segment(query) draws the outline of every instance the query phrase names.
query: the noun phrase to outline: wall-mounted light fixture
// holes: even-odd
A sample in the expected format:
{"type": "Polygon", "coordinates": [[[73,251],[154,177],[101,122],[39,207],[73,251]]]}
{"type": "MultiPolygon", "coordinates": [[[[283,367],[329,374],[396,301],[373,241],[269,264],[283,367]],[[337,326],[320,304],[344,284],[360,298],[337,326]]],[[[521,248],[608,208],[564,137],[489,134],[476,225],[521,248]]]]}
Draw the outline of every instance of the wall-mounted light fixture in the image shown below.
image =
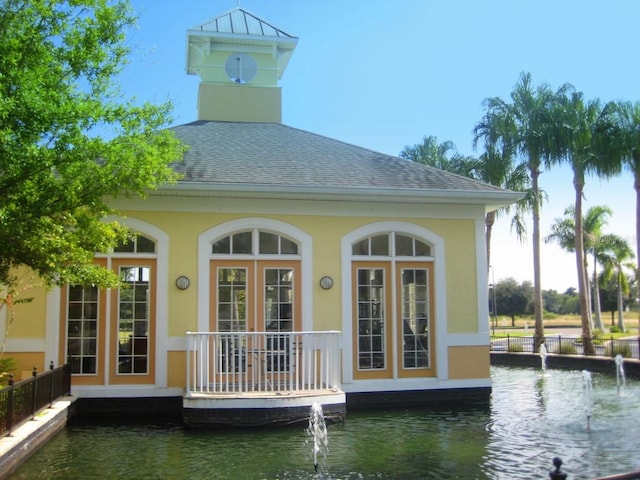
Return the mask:
{"type": "Polygon", "coordinates": [[[325,276],[321,277],[320,282],[319,281],[321,288],[327,290],[333,287],[333,279],[329,276],[325,276]]]}
{"type": "Polygon", "coordinates": [[[176,281],[175,283],[177,288],[181,290],[186,290],[190,285],[190,280],[187,276],[183,275],[176,277],[176,281]]]}

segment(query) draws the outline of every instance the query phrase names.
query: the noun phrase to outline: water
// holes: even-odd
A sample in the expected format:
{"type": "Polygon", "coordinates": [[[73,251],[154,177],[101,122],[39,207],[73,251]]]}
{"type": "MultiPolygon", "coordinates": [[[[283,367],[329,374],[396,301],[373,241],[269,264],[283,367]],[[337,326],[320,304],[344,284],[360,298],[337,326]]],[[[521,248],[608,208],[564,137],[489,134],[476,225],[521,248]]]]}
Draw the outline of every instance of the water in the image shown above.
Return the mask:
{"type": "Polygon", "coordinates": [[[345,423],[326,427],[330,450],[315,473],[312,441],[305,427],[257,430],[203,432],[184,429],[178,425],[150,425],[71,426],[56,436],[17,471],[10,479],[164,479],[287,480],[310,479],[352,480],[387,479],[545,479],[552,468],[552,457],[559,456],[570,480],[588,479],[640,469],[640,457],[637,453],[640,430],[640,383],[629,379],[621,395],[616,394],[615,366],[612,361],[612,374],[608,376],[594,373],[592,377],[592,403],[590,429],[585,424],[582,372],[550,369],[542,377],[538,369],[492,368],[494,383],[490,409],[418,409],[365,412],[348,412],[345,423]]]}

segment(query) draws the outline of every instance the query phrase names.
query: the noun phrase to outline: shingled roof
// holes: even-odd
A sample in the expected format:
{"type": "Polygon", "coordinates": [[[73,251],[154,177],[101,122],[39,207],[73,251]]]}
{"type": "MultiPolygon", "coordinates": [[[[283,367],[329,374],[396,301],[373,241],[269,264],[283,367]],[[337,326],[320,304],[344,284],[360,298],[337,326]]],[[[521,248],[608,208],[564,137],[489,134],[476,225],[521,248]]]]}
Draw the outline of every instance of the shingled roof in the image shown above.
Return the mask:
{"type": "Polygon", "coordinates": [[[277,123],[258,123],[197,121],[171,128],[189,148],[181,162],[175,162],[174,168],[184,176],[175,189],[229,190],[251,192],[261,191],[335,194],[410,197],[449,199],[446,203],[507,204],[518,198],[518,194],[444,171],[277,123]]]}

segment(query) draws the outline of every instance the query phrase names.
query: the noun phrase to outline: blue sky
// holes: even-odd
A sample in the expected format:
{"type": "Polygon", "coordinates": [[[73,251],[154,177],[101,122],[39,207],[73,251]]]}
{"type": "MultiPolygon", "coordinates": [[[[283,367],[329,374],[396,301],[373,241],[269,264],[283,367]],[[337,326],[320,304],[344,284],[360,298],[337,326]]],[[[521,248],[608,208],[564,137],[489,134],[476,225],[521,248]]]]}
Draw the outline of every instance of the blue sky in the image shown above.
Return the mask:
{"type": "MultiPolygon", "coordinates": [[[[637,25],[640,14],[640,1],[512,0],[240,0],[241,6],[300,40],[281,82],[283,90],[283,123],[395,156],[407,145],[420,144],[425,134],[452,141],[463,154],[481,154],[472,148],[472,130],[483,114],[483,100],[494,95],[507,99],[521,72],[531,72],[535,83],[547,83],[555,89],[568,81],[588,97],[604,100],[640,100],[637,25]]],[[[238,0],[183,0],[178,3],[153,0],[132,0],[132,6],[140,15],[137,29],[130,34],[131,62],[120,78],[123,95],[159,102],[169,99],[174,103],[175,125],[195,120],[198,77],[185,75],[185,31],[238,5],[238,0]]],[[[615,212],[606,231],[626,237],[635,249],[635,197],[632,176],[628,172],[610,181],[587,179],[585,206],[608,205],[615,212]]],[[[508,218],[499,219],[494,236],[492,265],[495,281],[511,276],[520,281],[533,279],[530,242],[521,243],[510,232],[508,218]]],[[[570,170],[556,167],[541,176],[541,186],[550,197],[542,212],[542,235],[548,234],[551,223],[574,201],[570,170]]],[[[574,257],[551,245],[544,245],[542,288],[562,291],[577,284],[574,257]]]]}

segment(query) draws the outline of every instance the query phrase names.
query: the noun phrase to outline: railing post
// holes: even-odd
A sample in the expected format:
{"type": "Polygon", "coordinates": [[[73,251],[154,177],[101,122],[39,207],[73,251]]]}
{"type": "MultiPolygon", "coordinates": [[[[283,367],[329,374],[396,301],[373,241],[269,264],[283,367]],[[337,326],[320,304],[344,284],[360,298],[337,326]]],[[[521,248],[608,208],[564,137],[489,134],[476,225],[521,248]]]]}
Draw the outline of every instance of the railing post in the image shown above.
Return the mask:
{"type": "Polygon", "coordinates": [[[14,379],[14,375],[12,372],[9,376],[8,385],[9,390],[8,394],[7,419],[7,425],[8,435],[11,435],[13,425],[15,406],[15,394],[14,379]]]}
{"type": "Polygon", "coordinates": [[[507,334],[507,351],[511,351],[510,344],[510,336],[511,335],[507,334]]]}
{"type": "Polygon", "coordinates": [[[32,416],[31,420],[35,420],[35,415],[37,408],[37,385],[38,381],[37,374],[37,369],[34,365],[32,373],[33,380],[32,399],[32,416]]]}
{"type": "Polygon", "coordinates": [[[49,408],[52,408],[53,403],[54,399],[54,393],[55,377],[53,372],[54,368],[54,363],[55,362],[51,361],[49,367],[50,371],[52,372],[50,375],[50,396],[49,394],[50,399],[50,403],[49,408]]]}
{"type": "Polygon", "coordinates": [[[186,339],[186,393],[189,397],[191,393],[191,367],[190,363],[192,360],[191,355],[191,351],[192,337],[190,336],[190,332],[187,332],[186,339]]]}
{"type": "Polygon", "coordinates": [[[613,335],[610,336],[611,348],[611,357],[614,358],[615,358],[616,353],[615,352],[615,346],[614,339],[613,335]]]}

